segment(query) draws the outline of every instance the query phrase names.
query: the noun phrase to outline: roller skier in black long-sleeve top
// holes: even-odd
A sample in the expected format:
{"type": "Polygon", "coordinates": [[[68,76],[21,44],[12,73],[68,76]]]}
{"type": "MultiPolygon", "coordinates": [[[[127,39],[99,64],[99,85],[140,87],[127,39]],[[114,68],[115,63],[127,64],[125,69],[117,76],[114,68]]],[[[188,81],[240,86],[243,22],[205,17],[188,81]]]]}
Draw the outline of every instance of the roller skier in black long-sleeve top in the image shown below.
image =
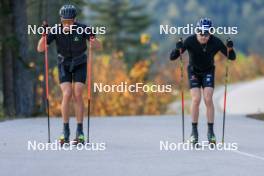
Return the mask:
{"type": "Polygon", "coordinates": [[[197,22],[197,26],[201,29],[198,33],[190,36],[184,41],[180,41],[176,43],[176,48],[171,52],[170,59],[175,61],[180,55],[180,50],[182,50],[182,54],[186,50],[188,51],[189,55],[188,76],[192,101],[191,105],[192,127],[192,131],[191,136],[189,141],[193,144],[198,144],[198,131],[197,129],[199,113],[199,107],[201,99],[202,93],[206,107],[206,111],[208,126],[208,131],[207,135],[209,143],[216,143],[216,140],[213,128],[214,122],[214,108],[213,99],[215,70],[214,62],[214,58],[215,54],[219,51],[226,56],[231,60],[235,60],[236,56],[235,52],[233,48],[233,42],[228,39],[226,45],[217,37],[209,33],[212,23],[210,19],[206,18],[202,18],[197,22]]]}

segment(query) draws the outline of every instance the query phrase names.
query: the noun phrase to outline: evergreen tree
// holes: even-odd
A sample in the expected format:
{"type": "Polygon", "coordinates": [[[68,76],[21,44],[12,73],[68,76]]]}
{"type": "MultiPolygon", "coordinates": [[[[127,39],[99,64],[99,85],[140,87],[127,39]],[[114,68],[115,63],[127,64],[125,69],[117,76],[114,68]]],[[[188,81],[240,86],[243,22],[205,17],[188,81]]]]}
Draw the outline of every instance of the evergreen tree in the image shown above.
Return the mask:
{"type": "Polygon", "coordinates": [[[150,24],[150,19],[148,14],[144,11],[145,5],[141,3],[142,4],[134,4],[128,0],[101,0],[96,2],[90,1],[87,3],[91,11],[90,17],[92,22],[97,26],[106,26],[106,33],[103,44],[107,52],[124,52],[126,60],[125,61],[128,65],[130,67],[142,56],[138,55],[134,55],[141,49],[140,42],[140,33],[144,31],[150,24]],[[133,55],[130,53],[134,53],[133,55]]]}

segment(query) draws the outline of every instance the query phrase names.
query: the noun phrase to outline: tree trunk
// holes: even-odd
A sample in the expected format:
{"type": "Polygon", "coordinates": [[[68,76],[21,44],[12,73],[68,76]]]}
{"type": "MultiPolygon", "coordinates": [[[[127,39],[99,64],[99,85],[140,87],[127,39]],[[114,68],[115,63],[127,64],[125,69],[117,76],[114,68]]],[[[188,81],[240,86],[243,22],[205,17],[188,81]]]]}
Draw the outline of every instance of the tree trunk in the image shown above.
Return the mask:
{"type": "Polygon", "coordinates": [[[29,63],[28,52],[28,42],[27,27],[26,0],[12,0],[13,4],[13,11],[14,33],[16,37],[17,41],[17,52],[15,52],[14,61],[15,74],[14,75],[15,84],[16,106],[16,114],[19,116],[29,116],[33,114],[34,108],[34,86],[33,71],[28,67],[29,63]]]}
{"type": "Polygon", "coordinates": [[[1,20],[0,22],[1,26],[1,30],[2,30],[0,34],[1,40],[1,54],[2,58],[3,78],[3,97],[4,101],[3,104],[4,112],[6,116],[14,116],[15,114],[15,99],[14,82],[13,75],[14,77],[13,68],[13,46],[14,36],[12,32],[12,11],[11,7],[12,5],[10,1],[6,0],[1,0],[1,20]]]}

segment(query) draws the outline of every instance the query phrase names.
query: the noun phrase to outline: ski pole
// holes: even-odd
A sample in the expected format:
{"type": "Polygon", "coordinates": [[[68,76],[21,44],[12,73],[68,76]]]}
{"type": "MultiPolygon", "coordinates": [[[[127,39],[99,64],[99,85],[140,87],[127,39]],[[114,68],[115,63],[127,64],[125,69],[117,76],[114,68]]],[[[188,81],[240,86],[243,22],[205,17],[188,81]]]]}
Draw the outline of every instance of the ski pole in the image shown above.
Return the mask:
{"type": "MultiPolygon", "coordinates": [[[[48,64],[48,54],[47,39],[47,34],[44,34],[44,40],[45,56],[45,81],[46,97],[46,109],[48,124],[48,143],[50,143],[50,123],[49,108],[49,89],[48,74],[49,67],[48,64]]],[[[44,22],[45,26],[47,23],[45,20],[44,22]]]]}
{"type": "MultiPolygon", "coordinates": [[[[185,136],[184,131],[185,133],[184,125],[185,127],[184,122],[184,88],[183,90],[184,84],[183,86],[184,82],[184,78],[183,71],[184,66],[182,56],[182,50],[180,47],[180,62],[181,78],[180,82],[181,92],[181,105],[182,109],[181,107],[182,111],[182,140],[184,144],[185,138],[185,136]]],[[[180,38],[180,41],[182,41],[182,38],[180,38]]]]}
{"type": "MultiPolygon", "coordinates": [[[[222,135],[222,143],[224,143],[225,129],[226,114],[226,110],[227,94],[227,88],[228,80],[229,64],[229,51],[227,46],[227,60],[225,66],[225,82],[224,97],[224,105],[223,116],[223,120],[222,135]]],[[[227,39],[227,40],[228,41],[230,38],[227,39]]]]}
{"type": "Polygon", "coordinates": [[[87,86],[88,92],[88,111],[87,128],[87,143],[91,142],[90,141],[90,114],[91,98],[91,74],[92,58],[93,55],[92,50],[93,38],[90,38],[89,43],[89,47],[87,61],[87,74],[88,82],[87,86]]]}

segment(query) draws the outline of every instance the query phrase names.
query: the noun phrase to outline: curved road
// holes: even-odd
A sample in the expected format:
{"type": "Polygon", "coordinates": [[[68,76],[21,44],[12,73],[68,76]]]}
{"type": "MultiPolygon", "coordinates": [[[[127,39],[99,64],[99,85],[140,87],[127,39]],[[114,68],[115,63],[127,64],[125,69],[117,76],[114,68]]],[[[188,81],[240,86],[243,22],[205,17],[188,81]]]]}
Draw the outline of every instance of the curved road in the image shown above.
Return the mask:
{"type": "MultiPolygon", "coordinates": [[[[160,140],[167,141],[171,143],[177,143],[181,141],[181,120],[180,116],[156,116],[109,118],[95,118],[91,119],[91,142],[96,143],[102,142],[106,143],[106,151],[91,151],[83,150],[79,151],[75,148],[70,151],[54,151],[50,150],[46,151],[28,151],[27,148],[28,141],[47,142],[47,120],[43,118],[11,120],[0,123],[0,175],[24,176],[33,175],[43,176],[52,175],[59,175],[70,176],[74,175],[117,176],[173,176],[177,175],[192,176],[222,176],[224,175],[247,176],[254,174],[254,176],[262,176],[264,171],[264,142],[263,138],[264,130],[264,122],[248,118],[242,115],[233,115],[227,114],[226,142],[234,142],[238,143],[238,150],[234,151],[228,151],[210,150],[206,148],[202,151],[160,151],[160,140]]],[[[54,117],[51,121],[52,142],[60,135],[62,125],[60,119],[54,117]]],[[[216,125],[215,130],[219,140],[221,136],[222,114],[218,112],[216,116],[216,125]]],[[[206,140],[206,123],[205,118],[201,118],[200,126],[199,127],[201,140],[206,140]]],[[[190,131],[190,117],[186,116],[186,138],[190,131]]],[[[72,135],[75,131],[75,121],[71,118],[71,125],[72,135]]],[[[246,102],[251,106],[253,102],[246,102]]]]}

